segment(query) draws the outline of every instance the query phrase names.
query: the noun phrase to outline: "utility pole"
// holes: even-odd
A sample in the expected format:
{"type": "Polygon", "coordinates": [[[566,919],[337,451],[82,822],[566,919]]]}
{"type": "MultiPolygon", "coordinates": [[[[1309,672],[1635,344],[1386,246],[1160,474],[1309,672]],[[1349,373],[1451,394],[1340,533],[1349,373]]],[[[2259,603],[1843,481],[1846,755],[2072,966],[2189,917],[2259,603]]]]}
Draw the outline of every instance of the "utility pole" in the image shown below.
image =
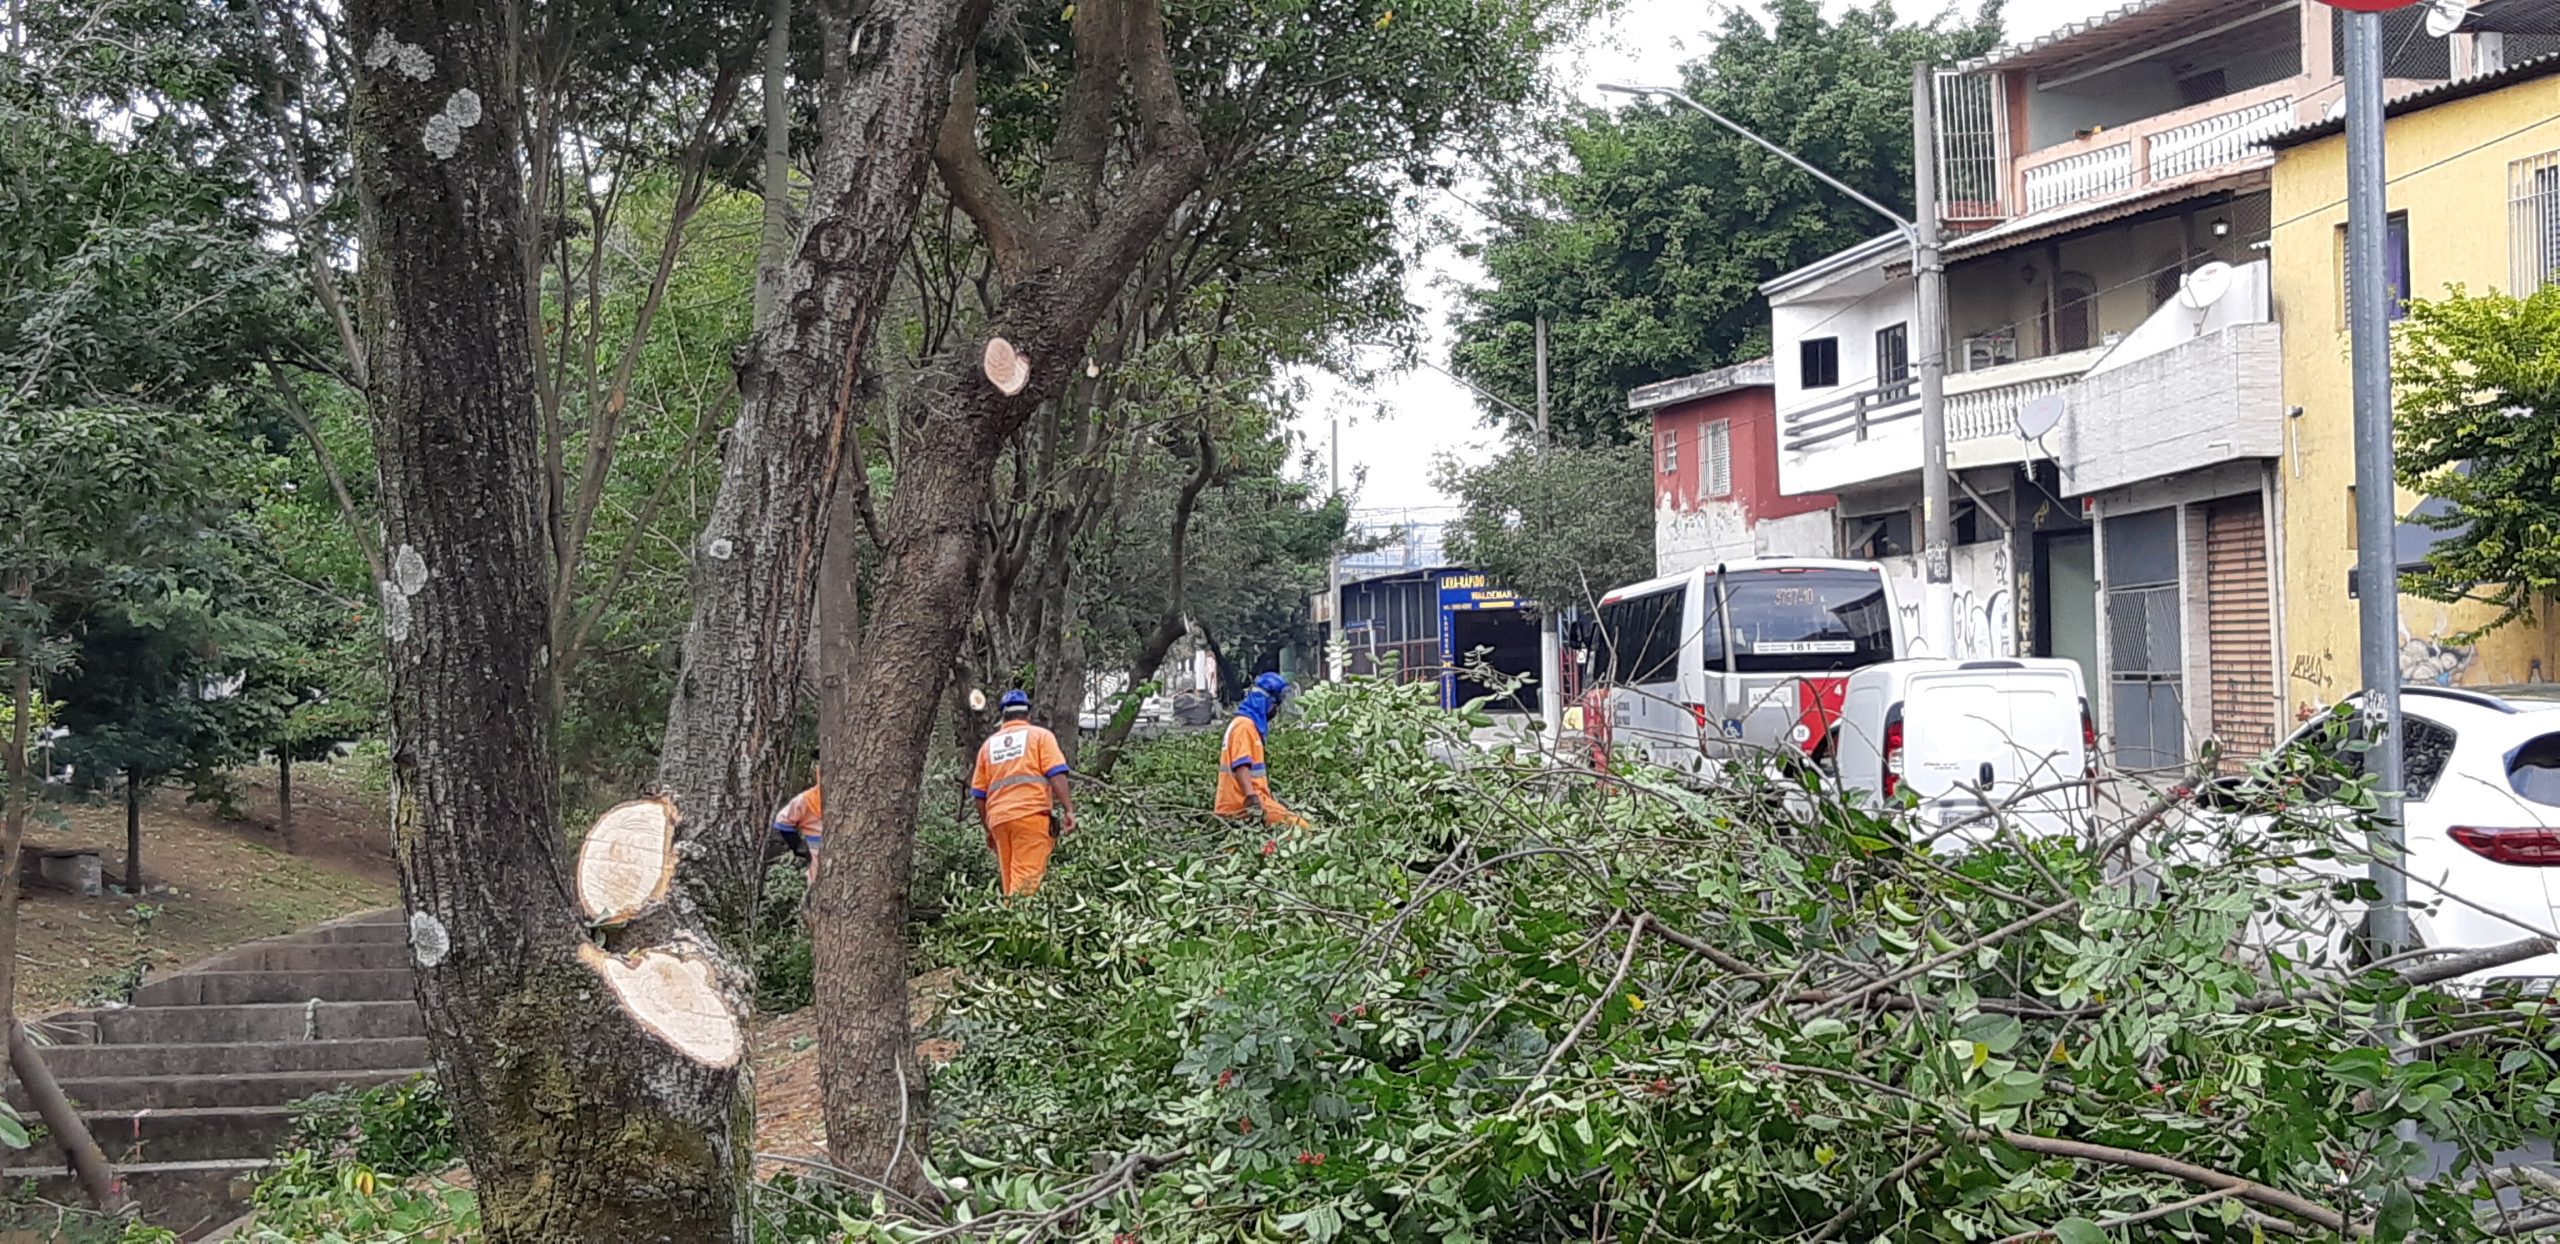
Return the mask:
{"type": "Polygon", "coordinates": [[[2404,766],[2400,695],[2396,489],[2389,348],[2390,291],[2387,287],[2387,206],[2385,173],[2382,22],[2378,11],[2349,11],[2341,15],[2345,23],[2348,183],[2348,260],[2357,514],[2361,675],[2367,698],[2361,707],[2373,740],[2364,762],[2376,782],[2378,814],[2370,845],[2376,858],[2368,868],[2382,899],[2372,911],[2370,929],[2376,955],[2392,955],[2410,947],[2405,876],[2401,873],[2404,766]]]}
{"type": "Polygon", "coordinates": [[[1918,375],[1922,445],[1923,501],[1923,626],[1931,657],[1953,657],[1955,636],[1952,567],[1953,533],[1944,399],[1946,291],[1940,245],[1934,107],[1934,70],[1926,62],[1913,68],[1915,199],[1912,243],[1916,301],[1912,344],[1918,375]]]}
{"type": "MultiPolygon", "coordinates": [[[[1558,612],[1562,602],[1540,602],[1541,622],[1541,648],[1538,681],[1542,729],[1541,747],[1551,758],[1559,755],[1563,716],[1562,644],[1558,612]]],[[[1547,466],[1551,458],[1552,438],[1550,417],[1547,322],[1542,314],[1535,321],[1536,410],[1541,467],[1547,466]]],[[[1546,506],[1553,506],[1552,490],[1543,500],[1546,506]]]]}
{"type": "MultiPolygon", "coordinates": [[[[1343,615],[1344,599],[1342,577],[1342,541],[1338,540],[1329,556],[1328,577],[1330,630],[1326,650],[1329,678],[1341,682],[1347,675],[1347,633],[1343,615]]],[[[1340,415],[1332,417],[1329,488],[1334,498],[1340,499],[1340,415]]],[[[1349,537],[1349,518],[1347,508],[1344,541],[1349,537]]]]}

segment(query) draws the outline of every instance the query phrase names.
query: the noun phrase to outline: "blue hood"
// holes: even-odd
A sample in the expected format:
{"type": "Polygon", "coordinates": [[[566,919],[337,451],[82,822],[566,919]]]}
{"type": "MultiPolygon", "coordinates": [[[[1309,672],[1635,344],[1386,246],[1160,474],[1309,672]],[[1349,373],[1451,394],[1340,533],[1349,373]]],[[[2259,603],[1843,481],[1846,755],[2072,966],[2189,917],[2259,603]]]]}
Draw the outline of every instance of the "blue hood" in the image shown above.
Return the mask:
{"type": "Polygon", "coordinates": [[[1246,693],[1239,706],[1238,714],[1253,721],[1259,731],[1266,739],[1269,735],[1271,720],[1278,706],[1266,692],[1257,689],[1246,693]]]}

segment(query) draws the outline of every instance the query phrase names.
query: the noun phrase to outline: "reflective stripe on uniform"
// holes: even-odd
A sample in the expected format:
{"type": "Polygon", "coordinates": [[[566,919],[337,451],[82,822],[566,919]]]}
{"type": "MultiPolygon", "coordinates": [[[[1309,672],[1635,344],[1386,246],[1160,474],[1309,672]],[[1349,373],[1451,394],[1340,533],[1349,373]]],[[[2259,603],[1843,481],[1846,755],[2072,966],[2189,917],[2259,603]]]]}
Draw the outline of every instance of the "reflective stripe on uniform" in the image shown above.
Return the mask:
{"type": "Polygon", "coordinates": [[[991,795],[997,791],[1024,784],[1044,783],[1050,780],[1046,776],[1034,774],[1007,776],[992,783],[985,794],[991,795]]]}

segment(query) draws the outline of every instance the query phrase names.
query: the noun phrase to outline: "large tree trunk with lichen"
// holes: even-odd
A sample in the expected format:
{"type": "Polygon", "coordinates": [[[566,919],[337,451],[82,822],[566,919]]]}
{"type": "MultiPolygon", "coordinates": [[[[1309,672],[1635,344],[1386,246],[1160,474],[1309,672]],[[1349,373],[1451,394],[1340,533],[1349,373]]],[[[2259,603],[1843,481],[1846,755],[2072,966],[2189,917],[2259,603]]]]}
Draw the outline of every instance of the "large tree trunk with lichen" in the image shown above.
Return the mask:
{"type": "Polygon", "coordinates": [[[815,969],[824,1105],[831,1153],[837,1165],[903,1185],[916,1183],[922,1151],[924,1074],[914,1059],[907,1019],[907,893],[922,772],[930,746],[935,708],[979,590],[980,518],[1004,444],[1038,406],[1057,397],[1081,368],[1095,325],[1202,175],[1205,155],[1173,81],[1159,0],[1086,0],[1073,19],[1076,70],[1044,180],[1058,179],[1037,213],[1013,202],[980,151],[974,87],[956,95],[935,151],[937,167],[994,251],[1005,282],[984,342],[950,353],[903,397],[897,486],[881,529],[881,563],[847,708],[865,732],[836,742],[822,759],[841,797],[826,802],[832,861],[821,868],[813,896],[815,969]],[[1124,74],[1138,157],[1105,202],[1102,180],[1123,98],[1124,74]]]}
{"type": "Polygon", "coordinates": [[[828,58],[807,227],[772,291],[777,311],[741,354],[737,374],[742,408],[725,450],[721,483],[709,522],[694,546],[694,611],[659,759],[658,784],[683,811],[688,864],[681,879],[685,903],[714,934],[733,942],[747,927],[766,818],[799,772],[792,745],[831,495],[842,469],[851,486],[861,487],[855,430],[860,364],[919,202],[932,134],[948,102],[953,65],[985,13],[986,0],[828,0],[817,7],[828,58]]]}
{"type": "Polygon", "coordinates": [[[410,919],[419,1000],[492,1244],[620,1244],[744,1240],[749,1149],[737,1049],[681,1045],[645,1023],[589,956],[587,920],[568,903],[548,670],[550,552],[538,488],[542,463],[523,273],[517,88],[508,54],[508,7],[499,0],[351,0],[346,18],[361,54],[352,110],[363,269],[360,282],[388,561],[382,590],[390,669],[396,860],[410,919]]]}

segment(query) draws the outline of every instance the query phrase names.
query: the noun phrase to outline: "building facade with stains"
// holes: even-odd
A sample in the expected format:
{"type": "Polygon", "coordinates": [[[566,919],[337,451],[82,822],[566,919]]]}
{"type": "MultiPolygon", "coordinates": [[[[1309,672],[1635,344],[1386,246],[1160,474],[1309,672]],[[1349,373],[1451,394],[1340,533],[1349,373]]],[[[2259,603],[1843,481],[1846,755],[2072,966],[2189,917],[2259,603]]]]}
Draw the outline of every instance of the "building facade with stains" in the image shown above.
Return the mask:
{"type": "MultiPolygon", "coordinates": [[[[2352,595],[2357,546],[2351,376],[2344,287],[2346,163],[2342,122],[2331,120],[2274,136],[2272,265],[2275,300],[2285,324],[2283,382],[2289,407],[2282,479],[2282,586],[2287,694],[2297,714],[2352,693],[2360,683],[2358,615],[2352,595]]],[[[2529,294],[2560,274],[2560,56],[2547,55],[2396,100],[2386,119],[2389,283],[2396,299],[2438,297],[2453,287],[2529,294]]],[[[2487,605],[2442,603],[2404,595],[2401,599],[2401,674],[2409,682],[2480,686],[2543,680],[2560,672],[2560,650],[2546,615],[2472,639],[2465,636],[2495,615],[2487,605]]],[[[2429,500],[2400,489],[2397,554],[2405,568],[2421,564],[2440,533],[2405,519],[2429,500]]]]}
{"type": "Polygon", "coordinates": [[[1736,560],[1764,557],[1833,557],[1838,553],[1832,498],[1826,495],[1789,496],[1780,489],[1773,366],[1766,358],[1642,387],[1629,392],[1629,411],[1649,419],[1652,431],[1657,574],[1667,575],[1736,560]]]}

